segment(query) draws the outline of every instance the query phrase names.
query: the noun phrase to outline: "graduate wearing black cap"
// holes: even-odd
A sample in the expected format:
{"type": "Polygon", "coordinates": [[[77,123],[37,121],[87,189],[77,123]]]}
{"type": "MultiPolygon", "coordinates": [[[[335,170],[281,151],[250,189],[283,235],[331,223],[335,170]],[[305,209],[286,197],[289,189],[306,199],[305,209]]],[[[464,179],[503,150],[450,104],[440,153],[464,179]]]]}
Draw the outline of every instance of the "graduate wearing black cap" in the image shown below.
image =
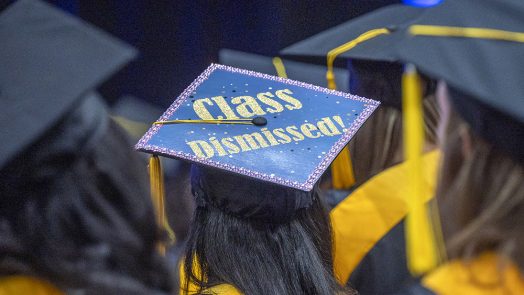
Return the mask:
{"type": "Polygon", "coordinates": [[[524,294],[524,242],[523,238],[524,192],[524,88],[522,72],[524,65],[524,24],[523,20],[524,4],[520,1],[445,1],[442,5],[429,10],[414,24],[405,29],[405,40],[394,50],[400,59],[415,66],[423,72],[441,80],[437,91],[443,119],[439,127],[439,135],[442,139],[443,161],[437,191],[437,197],[442,225],[442,232],[449,260],[425,276],[419,285],[408,290],[402,294],[524,294]]]}
{"type": "Polygon", "coordinates": [[[156,249],[159,232],[154,221],[154,211],[147,193],[147,183],[137,156],[129,146],[126,136],[109,118],[104,103],[96,92],[96,87],[130,60],[136,54],[133,49],[106,34],[40,1],[21,0],[7,7],[0,15],[0,61],[0,91],[1,115],[0,174],[2,181],[0,192],[0,294],[166,294],[172,287],[167,267],[156,249]]]}
{"type": "MultiPolygon", "coordinates": [[[[406,264],[406,253],[404,237],[404,220],[408,211],[407,204],[410,184],[409,167],[404,163],[402,127],[403,123],[401,83],[402,77],[402,64],[390,49],[404,37],[399,31],[413,22],[423,13],[424,9],[397,4],[379,9],[304,40],[285,49],[281,53],[289,58],[306,59],[314,62],[328,59],[328,68],[342,59],[349,59],[351,93],[380,100],[382,105],[349,144],[356,181],[359,186],[331,212],[335,236],[335,270],[341,283],[353,286],[362,294],[385,294],[403,288],[412,278],[406,264]]],[[[424,78],[425,88],[423,108],[426,153],[423,158],[424,169],[422,203],[430,200],[434,195],[437,167],[439,156],[437,151],[432,151],[436,145],[436,126],[438,119],[438,112],[434,95],[434,83],[428,78],[424,78]]]]}
{"type": "MultiPolygon", "coordinates": [[[[331,232],[329,218],[318,192],[318,180],[334,159],[379,104],[375,101],[292,80],[220,65],[211,65],[189,86],[137,144],[137,149],[153,154],[152,160],[160,155],[182,159],[193,163],[191,184],[197,207],[185,253],[181,274],[182,294],[346,294],[351,292],[340,287],[333,276],[331,232]]],[[[161,191],[162,185],[158,178],[152,177],[152,184],[161,191]]],[[[151,175],[159,175],[158,169],[151,175]]]]}

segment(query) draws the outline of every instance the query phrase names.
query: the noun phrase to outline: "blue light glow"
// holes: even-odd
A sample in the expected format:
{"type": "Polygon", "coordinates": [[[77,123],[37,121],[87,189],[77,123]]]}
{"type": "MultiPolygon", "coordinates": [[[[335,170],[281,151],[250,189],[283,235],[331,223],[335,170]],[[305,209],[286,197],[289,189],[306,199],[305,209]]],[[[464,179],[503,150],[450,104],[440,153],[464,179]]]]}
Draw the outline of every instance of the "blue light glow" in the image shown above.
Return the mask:
{"type": "Polygon", "coordinates": [[[442,2],[444,0],[402,0],[402,2],[406,5],[408,5],[418,7],[428,7],[436,5],[442,2]]]}

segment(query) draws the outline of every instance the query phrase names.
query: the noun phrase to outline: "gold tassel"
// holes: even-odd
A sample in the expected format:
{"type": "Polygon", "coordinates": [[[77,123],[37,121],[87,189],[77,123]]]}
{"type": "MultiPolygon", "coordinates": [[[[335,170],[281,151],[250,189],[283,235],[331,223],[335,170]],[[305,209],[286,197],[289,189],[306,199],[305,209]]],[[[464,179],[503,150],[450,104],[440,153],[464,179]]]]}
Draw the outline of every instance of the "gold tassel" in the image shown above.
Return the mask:
{"type": "Polygon", "coordinates": [[[419,77],[413,64],[407,65],[402,78],[403,100],[403,112],[404,154],[407,165],[409,165],[409,178],[411,182],[408,191],[408,213],[405,224],[407,256],[408,268],[413,275],[420,275],[436,267],[439,263],[438,250],[436,243],[433,226],[428,209],[427,204],[421,201],[424,189],[422,156],[423,152],[424,138],[422,100],[422,94],[419,77]]]}
{"type": "Polygon", "coordinates": [[[355,179],[353,171],[353,167],[350,154],[348,147],[345,147],[333,162],[331,165],[332,181],[333,188],[338,189],[347,189],[351,187],[355,184],[355,179]]]}
{"type": "MultiPolygon", "coordinates": [[[[332,179],[332,187],[335,189],[342,190],[351,188],[355,184],[355,180],[352,162],[350,152],[348,147],[346,146],[335,159],[330,166],[332,179]]],[[[331,68],[328,64],[328,71],[326,72],[326,76],[329,90],[330,89],[336,90],[335,78],[332,66],[334,61],[334,57],[330,59],[328,56],[328,60],[331,60],[331,68]]]]}
{"type": "MultiPolygon", "coordinates": [[[[366,41],[381,35],[390,33],[390,30],[386,28],[376,28],[363,33],[356,38],[329,51],[327,55],[327,70],[326,74],[327,84],[329,89],[336,90],[336,85],[334,71],[334,62],[337,56],[352,49],[359,44],[366,41]]],[[[353,167],[349,149],[346,146],[333,162],[331,165],[332,185],[334,189],[349,189],[355,184],[355,180],[353,167]]]]}
{"type": "Polygon", "coordinates": [[[359,44],[376,37],[385,34],[390,34],[391,31],[387,28],[377,28],[365,32],[354,39],[335,48],[331,50],[327,53],[327,68],[326,77],[328,84],[328,89],[336,89],[335,77],[333,69],[334,67],[334,62],[337,56],[341,54],[350,50],[359,44]]]}
{"type": "MultiPolygon", "coordinates": [[[[165,194],[163,172],[160,159],[157,155],[151,155],[149,162],[149,168],[150,182],[151,196],[154,207],[155,208],[157,224],[164,229],[165,229],[168,234],[170,244],[175,243],[175,237],[174,233],[169,225],[165,211],[165,194]]],[[[165,255],[166,251],[166,244],[162,242],[158,244],[158,249],[161,255],[165,255]]]]}
{"type": "Polygon", "coordinates": [[[409,33],[412,35],[417,35],[439,37],[449,37],[470,38],[491,40],[495,40],[515,42],[524,43],[524,32],[517,32],[486,28],[468,27],[435,26],[431,25],[413,25],[409,27],[409,33]]]}
{"type": "MultiPolygon", "coordinates": [[[[342,151],[337,157],[331,165],[332,181],[333,188],[338,189],[347,189],[351,187],[355,184],[355,179],[353,171],[353,167],[349,151],[349,150],[346,146],[342,151]]],[[[278,76],[282,77],[287,78],[286,70],[282,59],[278,57],[274,57],[272,60],[274,66],[277,72],[278,76]]],[[[332,80],[328,79],[328,85],[331,89],[335,89],[336,85],[334,82],[334,74],[328,70],[327,75],[331,74],[332,80]]]]}
{"type": "MultiPolygon", "coordinates": [[[[422,185],[420,177],[422,170],[420,159],[423,139],[421,103],[420,99],[421,95],[419,83],[414,66],[407,67],[402,81],[403,85],[404,131],[404,144],[406,148],[405,156],[412,166],[410,170],[414,186],[410,194],[410,212],[406,221],[406,235],[408,266],[412,274],[421,274],[434,268],[438,263],[447,259],[444,242],[438,210],[438,206],[432,206],[429,214],[427,206],[414,200],[422,195],[419,192],[422,185]]],[[[424,25],[411,25],[408,30],[411,35],[420,36],[470,38],[524,43],[524,32],[520,32],[474,27],[459,27],[424,25]]]]}
{"type": "Polygon", "coordinates": [[[272,62],[276,70],[277,74],[279,77],[288,78],[284,64],[281,58],[279,57],[274,57],[272,60],[272,62]]]}

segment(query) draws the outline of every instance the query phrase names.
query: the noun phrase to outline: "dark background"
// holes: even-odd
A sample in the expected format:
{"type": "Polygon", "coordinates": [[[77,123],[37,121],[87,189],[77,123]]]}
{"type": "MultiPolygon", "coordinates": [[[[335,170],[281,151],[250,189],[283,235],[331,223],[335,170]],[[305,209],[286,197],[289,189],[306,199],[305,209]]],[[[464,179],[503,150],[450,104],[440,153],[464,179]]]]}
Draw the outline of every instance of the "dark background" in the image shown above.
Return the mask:
{"type": "Polygon", "coordinates": [[[222,1],[154,0],[49,0],[47,1],[98,26],[139,49],[140,57],[102,86],[101,91],[109,102],[114,102],[123,95],[131,95],[155,104],[163,108],[168,107],[190,82],[212,62],[216,62],[219,48],[228,48],[270,56],[276,55],[279,50],[312,35],[364,13],[388,4],[400,2],[389,0],[353,0],[313,1],[300,0],[278,1],[222,1]]]}

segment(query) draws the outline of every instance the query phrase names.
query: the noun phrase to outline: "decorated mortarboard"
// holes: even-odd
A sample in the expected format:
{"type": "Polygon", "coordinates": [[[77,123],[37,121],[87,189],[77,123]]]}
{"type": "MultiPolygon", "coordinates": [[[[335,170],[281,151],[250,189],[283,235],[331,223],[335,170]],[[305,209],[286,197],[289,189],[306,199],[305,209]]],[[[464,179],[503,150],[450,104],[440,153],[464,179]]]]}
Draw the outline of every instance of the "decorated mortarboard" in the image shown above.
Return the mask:
{"type": "Polygon", "coordinates": [[[139,150],[158,155],[188,160],[194,163],[216,168],[278,185],[286,186],[304,191],[310,191],[321,175],[355,133],[378,106],[376,101],[288,79],[216,64],[213,64],[200,75],[175,101],[171,106],[141,139],[135,147],[139,150]]]}
{"type": "MultiPolygon", "coordinates": [[[[53,128],[65,117],[69,114],[76,116],[76,120],[68,120],[72,137],[67,138],[88,136],[100,121],[97,112],[101,106],[99,100],[93,92],[97,86],[131,59],[135,53],[133,49],[103,32],[43,2],[28,0],[20,0],[7,7],[0,15],[0,59],[3,63],[0,67],[0,124],[3,128],[0,138],[0,167],[2,167],[53,128]],[[83,107],[79,112],[74,110],[78,107],[83,107]]],[[[79,138],[76,146],[70,147],[71,142],[64,140],[53,145],[54,152],[59,153],[66,149],[80,148],[83,141],[79,138]]],[[[50,146],[47,152],[53,152],[50,146]]]]}
{"type": "MultiPolygon", "coordinates": [[[[320,86],[327,87],[326,77],[325,79],[326,67],[324,66],[299,62],[290,60],[282,59],[278,57],[270,57],[239,51],[227,49],[222,49],[219,53],[219,62],[224,65],[245,69],[271,75],[274,75],[320,86]]],[[[334,68],[336,82],[338,86],[338,90],[347,92],[349,79],[348,70],[341,68],[334,68]]]]}

